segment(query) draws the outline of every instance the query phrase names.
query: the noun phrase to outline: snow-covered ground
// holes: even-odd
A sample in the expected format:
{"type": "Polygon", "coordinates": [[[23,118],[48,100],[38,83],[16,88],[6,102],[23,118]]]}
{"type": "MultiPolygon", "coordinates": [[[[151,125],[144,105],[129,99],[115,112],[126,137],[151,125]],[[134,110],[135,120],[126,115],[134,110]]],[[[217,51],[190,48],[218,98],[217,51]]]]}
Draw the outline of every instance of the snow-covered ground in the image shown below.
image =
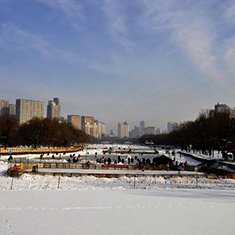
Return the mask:
{"type": "Polygon", "coordinates": [[[90,235],[96,234],[105,235],[118,235],[123,234],[136,235],[151,234],[172,235],[221,235],[219,234],[228,235],[234,234],[235,226],[234,222],[235,210],[235,205],[234,192],[222,190],[168,190],[95,190],[90,189],[80,191],[62,190],[44,191],[46,190],[28,191],[0,191],[1,198],[0,203],[0,235],[10,234],[21,235],[29,234],[38,235],[52,235],[50,234],[62,235],[66,234],[73,235],[77,234],[90,235]]]}
{"type": "MultiPolygon", "coordinates": [[[[133,179],[129,179],[125,177],[118,179],[110,179],[90,177],[74,177],[30,176],[26,174],[19,178],[15,178],[5,177],[4,174],[7,168],[7,163],[0,162],[0,235],[12,234],[19,235],[31,234],[34,235],[49,235],[53,234],[60,235],[68,234],[71,235],[79,234],[86,235],[118,235],[123,234],[136,235],[140,235],[144,234],[151,235],[159,234],[164,235],[230,235],[234,233],[235,229],[234,219],[235,213],[235,192],[234,187],[230,189],[190,189],[186,187],[162,187],[163,178],[150,179],[150,178],[141,179],[143,178],[136,179],[139,183],[138,187],[134,188],[133,179]],[[154,187],[146,187],[152,180],[158,181],[154,187]]],[[[183,181],[179,177],[176,181],[183,181]]]]}

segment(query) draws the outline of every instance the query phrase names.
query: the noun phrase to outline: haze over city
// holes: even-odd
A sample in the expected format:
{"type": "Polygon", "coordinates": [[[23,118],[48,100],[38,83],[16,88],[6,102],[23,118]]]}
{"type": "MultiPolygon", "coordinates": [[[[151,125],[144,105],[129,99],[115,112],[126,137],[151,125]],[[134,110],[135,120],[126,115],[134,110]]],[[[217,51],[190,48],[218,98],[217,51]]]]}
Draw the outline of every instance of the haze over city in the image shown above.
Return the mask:
{"type": "Polygon", "coordinates": [[[231,0],[192,1],[168,0],[137,0],[133,1],[103,0],[80,1],[76,0],[0,0],[0,98],[9,100],[13,103],[18,98],[37,100],[47,103],[52,97],[60,97],[62,109],[62,116],[66,117],[70,114],[91,115],[107,124],[107,132],[111,129],[116,130],[118,122],[128,121],[132,127],[143,120],[150,126],[155,126],[166,130],[166,123],[170,121],[181,122],[196,119],[201,109],[213,108],[216,102],[225,103],[231,107],[235,107],[235,69],[234,65],[235,57],[235,2],[231,0]]]}

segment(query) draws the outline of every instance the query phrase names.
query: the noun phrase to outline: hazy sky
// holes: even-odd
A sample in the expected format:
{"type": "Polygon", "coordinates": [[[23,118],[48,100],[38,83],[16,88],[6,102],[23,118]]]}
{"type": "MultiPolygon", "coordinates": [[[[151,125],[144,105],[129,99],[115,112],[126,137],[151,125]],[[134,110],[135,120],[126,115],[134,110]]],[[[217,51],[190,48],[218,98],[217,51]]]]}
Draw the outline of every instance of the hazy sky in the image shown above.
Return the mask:
{"type": "Polygon", "coordinates": [[[181,122],[196,119],[201,109],[212,108],[216,102],[225,103],[231,107],[235,107],[235,0],[88,0],[0,0],[0,99],[7,99],[13,104],[17,98],[21,98],[44,101],[47,106],[47,101],[59,96],[62,106],[62,115],[66,117],[70,114],[85,115],[91,115],[106,123],[108,131],[112,128],[116,130],[118,122],[130,121],[131,128],[142,120],[149,126],[155,126],[165,130],[167,121],[181,122]]]}

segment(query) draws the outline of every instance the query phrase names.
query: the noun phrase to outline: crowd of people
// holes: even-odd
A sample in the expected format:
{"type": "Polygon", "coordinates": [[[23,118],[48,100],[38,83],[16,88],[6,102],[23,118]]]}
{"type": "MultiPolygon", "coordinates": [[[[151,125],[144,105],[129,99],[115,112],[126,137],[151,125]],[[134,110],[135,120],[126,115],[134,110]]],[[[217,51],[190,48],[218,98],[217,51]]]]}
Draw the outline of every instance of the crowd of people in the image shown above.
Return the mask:
{"type": "MultiPolygon", "coordinates": [[[[91,163],[92,164],[98,164],[109,165],[113,164],[115,165],[119,164],[128,165],[133,165],[138,166],[140,170],[144,170],[146,167],[151,166],[156,166],[160,165],[164,166],[164,169],[169,170],[177,170],[180,172],[185,169],[187,165],[187,161],[183,162],[184,161],[178,161],[175,156],[175,151],[171,152],[171,156],[171,157],[162,156],[154,157],[150,158],[149,156],[147,157],[141,154],[134,156],[129,154],[125,155],[121,154],[121,155],[110,155],[103,154],[100,156],[96,153],[92,156],[86,156],[78,154],[73,153],[68,157],[67,158],[66,153],[57,153],[53,154],[47,153],[46,154],[42,153],[40,156],[40,159],[48,157],[53,159],[57,158],[61,159],[62,157],[67,159],[68,163],[79,163],[86,164],[87,168],[90,168],[91,163]],[[94,159],[93,161],[90,159],[94,159]]],[[[12,156],[10,155],[9,159],[8,157],[8,162],[12,162],[12,156]]],[[[168,151],[167,154],[170,154],[168,151]]]]}
{"type": "Polygon", "coordinates": [[[88,159],[87,156],[81,156],[79,153],[78,155],[74,154],[70,154],[70,158],[69,156],[68,161],[70,163],[82,163],[87,165],[87,168],[90,168],[91,163],[92,164],[115,165],[119,164],[128,165],[138,165],[138,166],[140,170],[144,170],[146,167],[151,166],[164,165],[165,170],[178,170],[179,172],[185,169],[186,164],[187,166],[187,161],[184,162],[180,161],[182,162],[177,161],[175,157],[174,157],[172,161],[171,158],[168,158],[164,156],[160,157],[156,157],[152,158],[148,157],[144,157],[141,155],[137,156],[125,155],[110,156],[110,155],[106,156],[105,154],[101,156],[98,156],[96,152],[95,155],[91,157],[90,155],[88,159]],[[94,161],[91,160],[94,156],[94,161]]]}

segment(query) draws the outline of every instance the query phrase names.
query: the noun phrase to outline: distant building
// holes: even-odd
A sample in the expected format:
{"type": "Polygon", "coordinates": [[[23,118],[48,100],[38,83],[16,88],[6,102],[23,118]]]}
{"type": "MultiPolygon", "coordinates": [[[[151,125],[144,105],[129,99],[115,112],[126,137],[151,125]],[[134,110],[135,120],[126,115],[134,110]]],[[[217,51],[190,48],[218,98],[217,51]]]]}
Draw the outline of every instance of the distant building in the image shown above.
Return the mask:
{"type": "Polygon", "coordinates": [[[105,136],[106,129],[105,127],[105,123],[99,122],[99,121],[94,119],[94,117],[90,116],[71,115],[68,115],[67,117],[67,121],[72,124],[75,128],[83,131],[87,134],[92,136],[96,138],[100,138],[103,136],[105,136]]]}
{"type": "Polygon", "coordinates": [[[94,123],[91,128],[91,136],[96,137],[94,138],[98,138],[98,127],[96,123],[94,123]]]}
{"type": "Polygon", "coordinates": [[[92,125],[94,124],[94,119],[95,121],[94,117],[90,116],[82,116],[82,130],[85,131],[85,127],[87,124],[92,125]]]}
{"type": "Polygon", "coordinates": [[[95,120],[95,124],[97,125],[97,130],[98,138],[102,138],[106,136],[106,126],[104,122],[101,122],[97,120],[95,120]]]}
{"type": "Polygon", "coordinates": [[[130,138],[135,138],[135,139],[139,138],[139,127],[135,126],[134,125],[134,129],[130,131],[130,138]]]}
{"type": "Polygon", "coordinates": [[[214,105],[214,109],[209,109],[203,110],[204,113],[208,113],[210,117],[214,117],[217,113],[225,112],[230,110],[230,107],[225,104],[220,104],[218,101],[217,104],[214,105]]]}
{"type": "Polygon", "coordinates": [[[143,135],[143,131],[145,127],[145,122],[143,121],[141,121],[139,127],[139,136],[141,137],[143,135]]]}
{"type": "MultiPolygon", "coordinates": [[[[106,137],[106,124],[103,122],[101,122],[100,132],[98,133],[102,134],[99,136],[103,138],[104,137],[106,137]]],[[[98,130],[99,130],[99,129],[98,128],[98,130]]]]}
{"type": "Polygon", "coordinates": [[[214,109],[215,113],[224,112],[230,109],[229,108],[226,104],[219,104],[219,101],[214,107],[214,109]]]}
{"type": "Polygon", "coordinates": [[[147,127],[142,130],[142,135],[153,134],[155,134],[155,127],[147,127]]]}
{"type": "Polygon", "coordinates": [[[59,98],[54,98],[54,99],[49,101],[47,107],[47,118],[50,119],[56,118],[59,119],[61,118],[61,106],[59,100],[59,98]]]}
{"type": "Polygon", "coordinates": [[[147,133],[150,134],[155,134],[155,127],[153,126],[149,126],[145,129],[147,129],[147,133]]]}
{"type": "Polygon", "coordinates": [[[178,123],[174,122],[168,122],[167,125],[167,132],[169,133],[177,129],[178,127],[178,123]]]}
{"type": "Polygon", "coordinates": [[[156,128],[155,133],[157,135],[161,134],[161,132],[160,128],[156,128]]]}
{"type": "Polygon", "coordinates": [[[15,118],[16,118],[16,105],[14,104],[9,104],[9,113],[10,117],[15,118]]]}
{"type": "Polygon", "coordinates": [[[81,130],[82,128],[82,120],[80,115],[68,115],[67,118],[68,123],[71,123],[76,129],[81,130]]]}
{"type": "Polygon", "coordinates": [[[87,134],[92,136],[96,138],[98,138],[98,128],[94,121],[95,121],[94,117],[90,116],[82,116],[82,131],[83,131],[87,134]]]}
{"type": "Polygon", "coordinates": [[[36,101],[23,99],[17,99],[16,102],[16,117],[18,120],[20,124],[24,123],[30,120],[35,117],[43,118],[44,116],[44,103],[40,101],[36,101]]]}
{"type": "Polygon", "coordinates": [[[7,100],[0,100],[0,115],[10,114],[9,113],[9,101],[7,100]]]}
{"type": "Polygon", "coordinates": [[[118,138],[122,138],[127,137],[128,139],[129,135],[129,122],[126,122],[122,123],[118,123],[118,138]]]}
{"type": "Polygon", "coordinates": [[[115,136],[113,129],[111,129],[110,132],[110,136],[113,137],[115,136]]]}

